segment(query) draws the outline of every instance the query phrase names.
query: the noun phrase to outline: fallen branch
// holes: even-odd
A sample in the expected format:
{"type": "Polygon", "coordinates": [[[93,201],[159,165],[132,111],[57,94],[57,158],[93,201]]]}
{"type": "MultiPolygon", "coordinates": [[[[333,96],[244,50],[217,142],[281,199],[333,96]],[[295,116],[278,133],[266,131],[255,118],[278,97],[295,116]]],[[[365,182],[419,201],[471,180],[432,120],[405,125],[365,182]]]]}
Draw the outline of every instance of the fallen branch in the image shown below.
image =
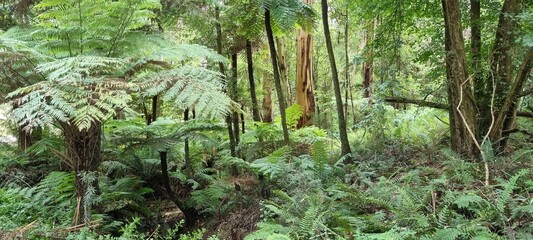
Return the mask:
{"type": "Polygon", "coordinates": [[[521,133],[529,136],[533,136],[533,132],[531,131],[526,130],[522,129],[510,129],[508,130],[504,130],[503,133],[504,134],[521,133]]]}
{"type": "MultiPolygon", "coordinates": [[[[383,101],[391,103],[397,103],[414,104],[423,107],[428,107],[437,109],[441,109],[448,110],[449,106],[446,104],[439,103],[421,100],[415,99],[410,99],[398,97],[388,97],[383,99],[383,101]]],[[[533,118],[533,112],[528,112],[521,111],[517,112],[517,117],[532,118],[533,118]]]]}
{"type": "Polygon", "coordinates": [[[449,106],[445,104],[438,103],[421,100],[403,98],[393,97],[389,97],[382,99],[386,102],[395,103],[402,103],[413,104],[424,107],[427,107],[439,109],[449,109],[449,106]]]}

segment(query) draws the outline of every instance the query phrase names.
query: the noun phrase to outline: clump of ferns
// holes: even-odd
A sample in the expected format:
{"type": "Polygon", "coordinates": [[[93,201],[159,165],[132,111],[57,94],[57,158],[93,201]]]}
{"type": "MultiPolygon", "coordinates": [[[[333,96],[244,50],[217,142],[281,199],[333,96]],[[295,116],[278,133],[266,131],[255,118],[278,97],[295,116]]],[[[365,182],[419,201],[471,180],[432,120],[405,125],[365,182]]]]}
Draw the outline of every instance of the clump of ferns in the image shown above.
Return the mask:
{"type": "Polygon", "coordinates": [[[437,207],[431,218],[432,228],[427,231],[424,239],[526,239],[533,237],[531,220],[533,217],[533,205],[531,200],[531,181],[523,177],[530,175],[530,170],[524,169],[511,176],[508,180],[498,179],[497,184],[487,189],[466,188],[461,190],[449,189],[443,191],[440,195],[440,199],[437,207]]]}

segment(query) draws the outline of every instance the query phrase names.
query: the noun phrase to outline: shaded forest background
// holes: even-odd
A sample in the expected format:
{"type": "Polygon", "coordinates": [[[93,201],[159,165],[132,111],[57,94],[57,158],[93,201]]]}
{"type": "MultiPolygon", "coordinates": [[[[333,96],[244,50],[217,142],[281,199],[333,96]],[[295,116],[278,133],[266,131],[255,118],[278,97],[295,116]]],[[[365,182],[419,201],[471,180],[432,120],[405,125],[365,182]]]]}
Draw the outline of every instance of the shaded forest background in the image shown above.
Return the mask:
{"type": "Polygon", "coordinates": [[[528,239],[533,238],[532,122],[533,3],[528,0],[443,1],[397,0],[368,1],[256,0],[187,0],[183,1],[153,0],[6,0],[0,5],[0,100],[5,117],[0,118],[0,238],[7,239],[528,239]]]}

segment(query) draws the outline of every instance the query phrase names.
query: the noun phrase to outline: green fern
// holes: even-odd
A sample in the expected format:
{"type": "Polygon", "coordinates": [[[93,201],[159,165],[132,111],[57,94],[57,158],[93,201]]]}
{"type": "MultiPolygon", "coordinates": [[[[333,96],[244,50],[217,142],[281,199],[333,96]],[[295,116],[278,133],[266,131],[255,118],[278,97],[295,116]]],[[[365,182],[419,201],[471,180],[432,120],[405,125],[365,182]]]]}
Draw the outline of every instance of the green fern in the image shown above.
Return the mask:
{"type": "Polygon", "coordinates": [[[218,181],[208,186],[207,188],[193,191],[191,194],[191,201],[194,207],[204,213],[213,214],[217,213],[220,214],[225,212],[225,210],[230,208],[230,203],[227,202],[228,198],[227,198],[231,188],[230,184],[223,183],[222,181],[218,181]]]}
{"type": "Polygon", "coordinates": [[[251,165],[253,167],[260,173],[264,175],[269,177],[271,180],[276,178],[280,176],[285,170],[284,163],[290,156],[291,148],[286,146],[272,152],[269,156],[259,159],[255,160],[251,165]]]}

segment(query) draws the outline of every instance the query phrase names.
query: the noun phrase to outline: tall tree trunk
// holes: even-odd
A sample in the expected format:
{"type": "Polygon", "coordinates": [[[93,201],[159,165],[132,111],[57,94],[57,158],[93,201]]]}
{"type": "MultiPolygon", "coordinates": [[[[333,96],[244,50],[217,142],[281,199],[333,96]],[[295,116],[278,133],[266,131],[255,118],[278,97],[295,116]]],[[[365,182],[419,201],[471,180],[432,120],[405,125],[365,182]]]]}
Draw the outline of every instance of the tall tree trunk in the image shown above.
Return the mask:
{"type": "MultiPolygon", "coordinates": [[[[507,121],[513,122],[513,113],[517,106],[515,96],[510,95],[513,91],[517,91],[516,94],[521,90],[522,84],[517,85],[512,83],[512,73],[513,69],[512,52],[512,47],[516,38],[515,27],[517,23],[514,17],[520,12],[522,4],[522,0],[506,0],[503,5],[502,9],[500,13],[498,25],[495,36],[495,41],[493,46],[490,70],[488,78],[490,86],[494,85],[497,93],[505,93],[503,94],[497,94],[494,99],[494,109],[495,121],[489,135],[492,142],[497,150],[503,150],[506,141],[502,141],[502,132],[505,125],[511,126],[513,124],[503,124],[507,121]],[[518,89],[512,89],[510,88],[518,87],[518,89]]],[[[485,130],[490,130],[486,126],[485,130]]],[[[524,62],[527,62],[527,56],[524,62]]]]}
{"type": "Polygon", "coordinates": [[[275,38],[277,49],[277,56],[279,68],[281,83],[284,95],[286,100],[285,105],[288,106],[292,105],[292,98],[290,85],[288,79],[288,70],[286,58],[286,52],[284,46],[283,40],[280,36],[275,38]]]}
{"type": "Polygon", "coordinates": [[[274,81],[277,94],[278,101],[281,118],[281,123],[283,131],[284,140],[285,144],[289,144],[289,135],[287,125],[285,110],[286,109],[285,100],[283,92],[279,73],[278,68],[276,49],[272,30],[270,16],[270,10],[266,9],[265,12],[265,25],[269,47],[273,69],[274,81]]]}
{"type": "Polygon", "coordinates": [[[465,60],[464,41],[462,33],[460,9],[458,0],[442,0],[443,9],[445,24],[445,39],[446,61],[447,76],[450,111],[449,110],[450,118],[451,140],[452,150],[469,158],[476,158],[480,152],[476,146],[476,103],[475,105],[472,89],[472,80],[468,79],[467,68],[465,60]]]}
{"type": "Polygon", "coordinates": [[[492,111],[490,106],[492,97],[492,90],[486,79],[483,79],[483,75],[481,65],[481,29],[480,10],[481,12],[480,0],[470,0],[470,15],[471,37],[470,36],[471,43],[470,47],[472,59],[472,64],[474,88],[474,93],[479,111],[478,126],[478,138],[482,137],[486,132],[491,123],[492,119],[491,115],[492,111]]]}
{"type": "Polygon", "coordinates": [[[66,150],[66,154],[75,173],[76,195],[77,204],[73,221],[73,225],[81,224],[90,218],[90,208],[93,203],[89,202],[88,196],[93,198],[96,196],[90,196],[89,193],[99,193],[98,182],[98,170],[101,160],[101,146],[102,124],[99,122],[93,122],[91,126],[87,129],[80,130],[73,122],[60,122],[64,136],[66,150]],[[90,178],[92,181],[88,182],[90,178]]]}
{"type": "Polygon", "coordinates": [[[246,52],[248,75],[252,105],[252,112],[253,120],[257,122],[261,121],[260,120],[260,116],[257,98],[256,93],[254,77],[253,60],[253,56],[251,42],[248,40],[246,40],[246,52]]]}
{"type": "MultiPolygon", "coordinates": [[[[330,65],[331,66],[332,80],[334,88],[338,118],[339,132],[341,144],[341,153],[343,156],[347,154],[351,153],[350,145],[348,140],[346,123],[343,111],[343,106],[339,80],[332,44],[328,20],[328,5],[327,0],[321,0],[322,19],[324,28],[325,39],[327,48],[330,65]]],[[[350,161],[354,161],[351,158],[350,161]]]]}
{"type": "Polygon", "coordinates": [[[471,4],[470,13],[471,37],[471,46],[472,64],[472,68],[474,72],[474,82],[475,84],[482,81],[481,68],[481,34],[480,11],[480,0],[470,0],[470,6],[471,4]]]}
{"type": "Polygon", "coordinates": [[[365,61],[363,63],[362,67],[363,89],[363,96],[366,98],[371,98],[373,94],[374,72],[373,59],[374,55],[373,50],[372,43],[374,40],[374,36],[375,20],[373,19],[368,22],[366,28],[365,26],[363,41],[365,53],[364,56],[365,61]]]}
{"type": "Polygon", "coordinates": [[[272,104],[272,85],[269,74],[266,70],[263,73],[263,82],[262,87],[264,94],[262,104],[262,121],[268,123],[272,122],[272,109],[273,111],[272,104]]]}
{"type": "MultiPolygon", "coordinates": [[[[215,25],[217,38],[216,42],[217,46],[217,53],[222,55],[222,32],[220,22],[220,10],[217,5],[217,7],[215,7],[215,21],[216,21],[215,25]]],[[[233,132],[231,114],[227,114],[229,115],[226,115],[225,120],[227,126],[228,136],[230,143],[230,151],[232,156],[235,157],[236,155],[236,144],[233,132]]],[[[226,77],[224,63],[220,62],[219,63],[219,70],[224,77],[226,77]]],[[[225,91],[227,92],[227,85],[225,91]]]]}
{"type": "MultiPolygon", "coordinates": [[[[231,66],[232,74],[230,82],[230,96],[233,101],[237,102],[239,101],[238,96],[237,85],[238,69],[237,71],[238,57],[236,52],[231,54],[231,66]]],[[[237,112],[233,112],[232,114],[233,128],[233,134],[235,141],[235,145],[239,145],[239,136],[240,132],[239,127],[239,113],[237,112]]]]}
{"type": "MultiPolygon", "coordinates": [[[[296,77],[296,103],[301,106],[303,111],[302,117],[299,120],[297,127],[298,128],[304,127],[312,124],[312,119],[315,109],[315,101],[313,81],[313,71],[312,56],[313,48],[312,35],[299,28],[297,31],[297,53],[296,70],[297,68],[296,77]]],[[[304,0],[305,4],[311,5],[313,1],[311,0],[304,0]]]]}

